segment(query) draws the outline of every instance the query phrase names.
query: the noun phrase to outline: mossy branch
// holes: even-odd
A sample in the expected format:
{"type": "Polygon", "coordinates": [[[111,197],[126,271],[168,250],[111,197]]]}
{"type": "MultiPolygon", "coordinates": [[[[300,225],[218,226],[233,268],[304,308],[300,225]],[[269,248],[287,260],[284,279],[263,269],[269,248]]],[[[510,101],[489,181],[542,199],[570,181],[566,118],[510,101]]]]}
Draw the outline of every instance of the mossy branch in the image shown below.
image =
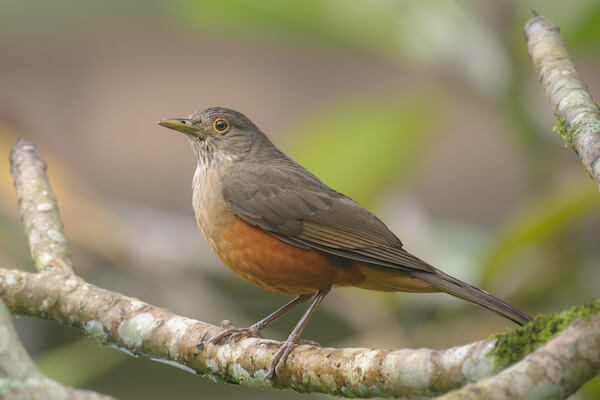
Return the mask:
{"type": "Polygon", "coordinates": [[[522,359],[527,355],[531,353],[556,336],[568,326],[573,321],[577,319],[583,319],[588,320],[594,315],[600,315],[600,298],[594,302],[590,304],[575,307],[555,315],[539,315],[535,317],[534,321],[527,325],[496,336],[497,342],[491,353],[496,359],[497,365],[502,366],[508,366],[522,359]]]}
{"type": "MultiPolygon", "coordinates": [[[[302,392],[318,392],[348,397],[415,396],[431,396],[441,394],[494,374],[536,347],[522,347],[523,342],[541,345],[560,333],[557,328],[567,326],[570,321],[584,315],[595,315],[597,304],[556,316],[537,317],[532,324],[492,339],[444,350],[418,349],[383,350],[363,348],[334,349],[303,345],[294,350],[280,376],[271,381],[265,379],[266,370],[279,345],[276,341],[251,338],[221,345],[212,345],[207,341],[221,331],[219,327],[173,314],[166,310],[120,294],[96,287],[75,276],[58,273],[35,274],[21,271],[0,269],[0,293],[13,313],[54,320],[64,325],[81,329],[87,335],[104,344],[119,348],[129,353],[168,363],[218,381],[262,388],[290,389],[302,392]],[[508,352],[506,346],[496,347],[496,343],[515,343],[516,352],[508,352]]],[[[592,349],[593,366],[589,371],[596,372],[600,369],[600,352],[592,349]]],[[[585,334],[596,338],[600,347],[600,329],[585,334]]],[[[576,325],[582,330],[586,326],[576,325]]]]}
{"type": "Polygon", "coordinates": [[[560,34],[559,28],[545,17],[540,15],[536,15],[525,24],[524,32],[529,54],[550,102],[553,106],[557,121],[556,129],[564,138],[566,143],[576,151],[584,167],[600,188],[600,111],[579,75],[565,47],[560,34]]]}
{"type": "Polygon", "coordinates": [[[582,383],[594,377],[600,370],[600,319],[596,313],[587,320],[579,318],[574,321],[558,336],[519,362],[492,377],[486,378],[441,397],[446,400],[493,398],[497,400],[522,399],[565,399],[579,389],[582,383]]]}
{"type": "MultiPolygon", "coordinates": [[[[266,371],[279,345],[277,341],[249,338],[216,346],[207,341],[221,330],[214,325],[179,316],[136,299],[90,285],[72,273],[65,242],[59,253],[45,248],[57,243],[43,239],[49,229],[56,229],[62,236],[62,227],[55,207],[41,207],[42,211],[52,213],[49,220],[39,216],[40,206],[53,197],[44,172],[45,166],[32,144],[20,141],[15,146],[35,157],[21,158],[15,149],[11,160],[21,164],[13,169],[22,215],[30,241],[38,246],[36,254],[51,254],[58,262],[48,269],[45,256],[35,258],[39,273],[0,269],[0,295],[13,313],[54,320],[61,324],[77,328],[105,345],[111,345],[129,353],[164,362],[218,381],[262,388],[290,389],[302,392],[318,392],[347,397],[418,396],[435,396],[469,384],[491,376],[532,351],[526,360],[562,340],[573,331],[585,333],[587,349],[593,350],[580,360],[586,367],[582,370],[569,368],[569,373],[578,378],[558,383],[552,388],[568,394],[600,369],[600,352],[592,343],[600,344],[600,329],[590,331],[580,317],[588,317],[594,323],[599,303],[553,317],[539,317],[530,325],[495,338],[445,350],[421,349],[417,350],[337,349],[302,345],[295,349],[278,376],[271,381],[265,379],[266,371]],[[539,350],[534,349],[554,336],[559,335],[539,350]],[[27,173],[28,183],[20,173],[27,173]],[[564,333],[559,331],[569,324],[564,333]],[[26,196],[19,190],[28,190],[26,196]]],[[[516,388],[522,386],[520,380],[510,375],[502,381],[516,388]]],[[[4,382],[10,390],[26,390],[12,380],[4,382]]],[[[506,371],[522,368],[522,362],[518,362],[506,371]]],[[[571,352],[571,359],[579,360],[580,354],[571,352]]],[[[527,386],[518,393],[530,393],[527,386]]],[[[561,359],[563,353],[557,352],[554,356],[561,359]]],[[[547,382],[540,378],[536,382],[547,382]]]]}

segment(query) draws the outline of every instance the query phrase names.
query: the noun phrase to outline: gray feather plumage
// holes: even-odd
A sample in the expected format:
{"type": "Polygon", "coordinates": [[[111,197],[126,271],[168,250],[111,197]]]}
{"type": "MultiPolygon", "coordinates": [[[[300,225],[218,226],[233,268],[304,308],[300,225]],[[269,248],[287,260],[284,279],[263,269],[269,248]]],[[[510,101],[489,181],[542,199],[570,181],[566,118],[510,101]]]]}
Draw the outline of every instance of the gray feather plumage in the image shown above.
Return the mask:
{"type": "Polygon", "coordinates": [[[260,228],[289,243],[316,248],[340,256],[359,261],[410,271],[433,271],[433,267],[406,252],[402,247],[402,243],[379,219],[346,196],[330,188],[296,162],[282,155],[282,157],[271,162],[252,165],[244,162],[244,167],[226,175],[222,182],[223,194],[226,203],[235,214],[249,224],[260,228]]]}

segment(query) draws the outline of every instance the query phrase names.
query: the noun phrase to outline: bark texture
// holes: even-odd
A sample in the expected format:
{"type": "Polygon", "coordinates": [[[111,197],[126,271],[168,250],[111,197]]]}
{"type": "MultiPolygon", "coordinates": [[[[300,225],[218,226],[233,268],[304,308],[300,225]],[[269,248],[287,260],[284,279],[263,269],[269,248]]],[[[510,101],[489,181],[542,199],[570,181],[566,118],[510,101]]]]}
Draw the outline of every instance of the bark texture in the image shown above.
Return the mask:
{"type": "Polygon", "coordinates": [[[46,173],[46,165],[35,146],[23,139],[19,139],[10,153],[10,164],[16,190],[20,214],[28,239],[32,258],[38,271],[57,271],[73,273],[71,257],[64,234],[63,225],[59,217],[57,201],[49,183],[46,173]]]}
{"type": "MultiPolygon", "coordinates": [[[[36,274],[15,270],[0,269],[0,294],[13,313],[54,320],[64,325],[77,328],[106,345],[116,347],[130,354],[151,358],[218,381],[262,388],[292,389],[301,392],[318,392],[347,397],[385,397],[436,396],[489,376],[505,367],[503,358],[494,355],[495,339],[483,341],[444,350],[418,349],[385,350],[364,348],[334,349],[303,345],[294,350],[280,375],[271,381],[265,379],[265,374],[280,342],[264,339],[248,338],[219,345],[210,344],[208,340],[222,329],[207,323],[172,314],[166,310],[123,295],[94,286],[73,275],[61,273],[36,274]]],[[[580,318],[575,319],[564,332],[514,366],[489,379],[480,381],[451,397],[506,392],[506,398],[523,398],[531,392],[551,389],[565,398],[600,370],[600,321],[592,315],[589,322],[580,318]]],[[[519,336],[530,334],[524,327],[519,336]]]]}
{"type": "Polygon", "coordinates": [[[591,316],[589,321],[582,319],[577,319],[557,337],[513,366],[504,370],[496,375],[466,386],[441,397],[446,400],[471,399],[492,399],[496,400],[523,399],[563,399],[574,393],[585,382],[600,372],[600,319],[596,316],[591,316]]]}
{"type": "Polygon", "coordinates": [[[600,111],[598,104],[594,102],[585,84],[579,75],[565,47],[560,34],[559,28],[545,17],[540,15],[536,15],[528,21],[524,28],[524,32],[529,54],[543,86],[547,97],[553,107],[558,120],[557,129],[564,138],[567,144],[571,146],[579,156],[582,164],[600,188],[600,111]]]}
{"type": "Polygon", "coordinates": [[[9,313],[4,303],[0,299],[0,398],[8,400],[23,400],[27,399],[36,400],[54,399],[59,400],[109,400],[114,398],[93,392],[65,387],[41,374],[21,344],[11,322],[9,313]]]}
{"type": "Polygon", "coordinates": [[[303,392],[320,392],[349,397],[360,397],[437,395],[489,375],[494,371],[494,358],[487,355],[494,345],[494,340],[478,342],[445,350],[383,350],[363,348],[334,349],[303,345],[294,350],[280,375],[272,381],[264,380],[273,355],[278,351],[279,342],[264,339],[248,338],[219,345],[210,344],[208,340],[222,330],[217,326],[173,314],[166,310],[120,294],[96,287],[73,275],[61,273],[34,274],[18,270],[0,270],[0,293],[13,313],[54,320],[64,325],[77,328],[106,345],[111,345],[129,353],[168,363],[192,372],[207,376],[216,381],[241,384],[253,387],[291,389],[303,392]]]}

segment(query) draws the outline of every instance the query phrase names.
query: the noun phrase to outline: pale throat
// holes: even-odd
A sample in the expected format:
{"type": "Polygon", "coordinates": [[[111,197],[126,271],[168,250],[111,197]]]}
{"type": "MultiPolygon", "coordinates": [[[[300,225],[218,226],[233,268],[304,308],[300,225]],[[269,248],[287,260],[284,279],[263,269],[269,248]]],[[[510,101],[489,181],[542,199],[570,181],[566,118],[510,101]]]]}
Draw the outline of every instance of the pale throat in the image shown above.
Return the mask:
{"type": "Polygon", "coordinates": [[[231,162],[235,158],[220,151],[214,143],[210,143],[209,140],[198,140],[194,138],[188,138],[194,154],[197,159],[197,163],[196,174],[199,171],[206,171],[223,162],[231,162]]]}

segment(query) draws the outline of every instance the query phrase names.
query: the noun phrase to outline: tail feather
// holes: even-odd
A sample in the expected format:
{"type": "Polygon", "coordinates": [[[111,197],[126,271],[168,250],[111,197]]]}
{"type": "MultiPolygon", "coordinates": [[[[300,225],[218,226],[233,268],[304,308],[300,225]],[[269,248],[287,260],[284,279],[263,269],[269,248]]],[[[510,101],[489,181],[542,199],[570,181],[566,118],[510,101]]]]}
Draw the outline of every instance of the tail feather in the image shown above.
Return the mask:
{"type": "Polygon", "coordinates": [[[484,291],[459,280],[438,270],[432,273],[430,272],[413,272],[414,276],[431,284],[437,287],[441,290],[456,297],[472,302],[499,314],[522,326],[533,319],[526,314],[484,291]]]}

